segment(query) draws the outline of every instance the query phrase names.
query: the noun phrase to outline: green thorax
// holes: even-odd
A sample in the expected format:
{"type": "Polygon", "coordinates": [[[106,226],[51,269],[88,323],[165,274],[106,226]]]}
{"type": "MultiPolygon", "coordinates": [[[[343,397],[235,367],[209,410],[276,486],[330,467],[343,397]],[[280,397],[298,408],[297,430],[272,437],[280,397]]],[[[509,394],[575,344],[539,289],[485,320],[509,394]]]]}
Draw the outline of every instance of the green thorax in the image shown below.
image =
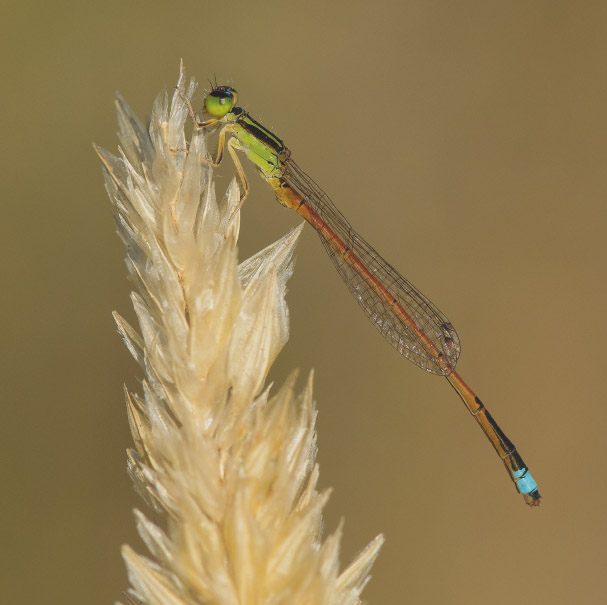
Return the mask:
{"type": "Polygon", "coordinates": [[[260,170],[264,179],[280,177],[284,170],[284,162],[290,154],[283,141],[255,120],[241,108],[236,107],[226,117],[228,122],[232,122],[234,127],[232,132],[239,142],[247,156],[260,170]]]}

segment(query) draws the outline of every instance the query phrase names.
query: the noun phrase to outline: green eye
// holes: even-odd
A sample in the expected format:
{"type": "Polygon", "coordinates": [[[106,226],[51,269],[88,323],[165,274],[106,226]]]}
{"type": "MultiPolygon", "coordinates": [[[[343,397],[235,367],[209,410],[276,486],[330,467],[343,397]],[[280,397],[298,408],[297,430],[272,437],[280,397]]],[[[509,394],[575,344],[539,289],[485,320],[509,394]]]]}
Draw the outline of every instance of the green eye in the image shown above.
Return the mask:
{"type": "Polygon", "coordinates": [[[237,91],[227,86],[221,86],[212,91],[205,99],[205,110],[214,117],[221,118],[231,111],[235,105],[237,97],[237,91]]]}

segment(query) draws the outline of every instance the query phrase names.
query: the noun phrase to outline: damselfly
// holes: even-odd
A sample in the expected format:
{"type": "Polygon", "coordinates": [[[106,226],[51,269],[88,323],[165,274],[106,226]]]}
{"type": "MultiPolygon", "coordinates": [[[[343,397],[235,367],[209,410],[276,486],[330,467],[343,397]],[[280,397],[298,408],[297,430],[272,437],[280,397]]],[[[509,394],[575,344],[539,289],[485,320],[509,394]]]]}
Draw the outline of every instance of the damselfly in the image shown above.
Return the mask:
{"type": "Polygon", "coordinates": [[[381,257],[379,253],[358,234],[320,187],[291,159],[291,152],[279,138],[237,106],[237,90],[227,86],[215,86],[205,99],[206,120],[198,121],[191,105],[187,100],[193,121],[198,128],[220,125],[217,157],[208,163],[218,167],[226,145],[243,186],[241,205],[249,192],[249,185],[236,151],[243,152],[256,166],[264,179],[270,186],[281,204],[296,211],[316,230],[329,256],[350,292],[382,335],[398,352],[424,370],[445,377],[461,398],[469,411],[475,418],[503,462],[517,489],[529,505],[536,506],[542,501],[539,491],[526,465],[514,446],[490,415],[482,402],[454,370],[461,350],[458,335],[447,317],[426,297],[381,257]]]}

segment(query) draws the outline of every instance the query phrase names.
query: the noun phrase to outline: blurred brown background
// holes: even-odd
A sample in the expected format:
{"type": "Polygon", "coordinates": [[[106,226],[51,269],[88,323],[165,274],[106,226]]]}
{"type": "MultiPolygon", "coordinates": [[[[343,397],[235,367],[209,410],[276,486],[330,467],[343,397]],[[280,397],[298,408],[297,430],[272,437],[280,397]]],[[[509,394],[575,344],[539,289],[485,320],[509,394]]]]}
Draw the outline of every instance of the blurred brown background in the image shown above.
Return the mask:
{"type": "MultiPolygon", "coordinates": [[[[464,344],[458,368],[519,448],[538,481],[545,503],[539,510],[527,509],[486,440],[445,380],[425,374],[397,355],[379,336],[348,295],[311,229],[305,230],[289,292],[293,333],[271,376],[280,383],[291,368],[315,369],[322,487],[335,488],[325,515],[328,532],[344,516],[343,565],[380,531],[388,538],[364,595],[371,603],[479,603],[595,604],[606,603],[605,402],[607,167],[607,3],[599,2],[516,1],[236,2],[107,2],[4,3],[2,43],[4,98],[2,141],[3,350],[2,371],[2,602],[111,604],[128,584],[118,547],[126,541],[142,551],[130,509],[141,505],[125,473],[125,450],[130,443],[121,389],[124,381],[136,389],[140,374],[117,336],[110,313],[114,308],[131,317],[123,258],[91,140],[113,150],[117,147],[113,94],[118,89],[144,119],[158,91],[176,83],[180,57],[200,82],[198,104],[208,77],[238,88],[242,105],[285,140],[298,163],[323,186],[357,229],[452,319],[464,344]]],[[[300,219],[277,205],[270,191],[247,165],[253,191],[242,216],[242,257],[273,241],[300,219]]],[[[226,187],[234,170],[225,163],[218,186],[226,187]]]]}

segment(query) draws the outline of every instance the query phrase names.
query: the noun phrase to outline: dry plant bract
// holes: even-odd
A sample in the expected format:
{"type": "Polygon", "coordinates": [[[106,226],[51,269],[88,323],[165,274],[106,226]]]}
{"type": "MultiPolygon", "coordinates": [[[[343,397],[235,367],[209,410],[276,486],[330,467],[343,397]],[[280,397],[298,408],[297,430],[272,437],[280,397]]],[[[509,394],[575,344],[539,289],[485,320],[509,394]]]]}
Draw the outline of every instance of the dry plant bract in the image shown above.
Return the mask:
{"type": "Polygon", "coordinates": [[[302,226],[240,264],[236,253],[240,214],[232,215],[240,197],[234,180],[221,204],[217,203],[211,169],[206,163],[205,133],[194,128],[189,142],[184,131],[189,119],[185,99],[191,99],[197,84],[187,83],[183,69],[171,100],[165,92],[157,98],[147,130],[120,96],[116,99],[120,145],[118,157],[98,148],[119,234],[125,246],[128,273],[134,288],[132,299],[139,325],[139,332],[116,313],[115,319],[126,345],[145,373],[140,394],[124,391],[135,448],[128,451],[128,468],[136,489],[153,511],[154,522],[141,511],[136,511],[137,528],[152,556],[137,555],[129,546],[122,547],[131,585],[127,593],[128,602],[154,604],[360,604],[360,595],[384,538],[377,536],[341,574],[338,557],[341,528],[322,540],[322,510],[329,492],[317,492],[315,417],[311,378],[301,394],[294,394],[294,374],[274,393],[264,384],[271,365],[288,338],[288,310],[284,299],[287,281],[293,270],[293,252],[302,226]]]}

